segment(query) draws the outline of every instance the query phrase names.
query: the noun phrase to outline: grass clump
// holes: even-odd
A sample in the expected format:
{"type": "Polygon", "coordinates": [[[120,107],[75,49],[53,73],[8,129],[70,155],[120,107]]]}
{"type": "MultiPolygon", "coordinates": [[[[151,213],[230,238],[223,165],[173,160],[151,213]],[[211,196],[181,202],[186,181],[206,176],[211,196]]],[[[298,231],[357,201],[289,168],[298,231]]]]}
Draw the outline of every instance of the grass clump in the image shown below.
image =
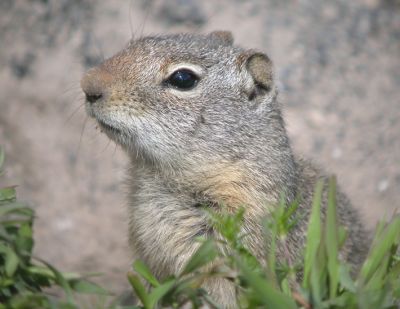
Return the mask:
{"type": "MultiPolygon", "coordinates": [[[[0,309],[33,309],[37,308],[44,309],[50,308],[69,309],[75,309],[80,308],[75,299],[75,293],[93,293],[106,294],[105,290],[95,284],[90,282],[77,273],[63,273],[45,261],[33,256],[33,248],[34,244],[33,231],[34,211],[26,205],[17,200],[15,186],[0,188],[0,309]],[[64,296],[58,297],[52,296],[45,292],[49,287],[58,287],[64,296]]],[[[0,177],[3,172],[2,168],[4,161],[4,153],[0,147],[0,177]]]]}

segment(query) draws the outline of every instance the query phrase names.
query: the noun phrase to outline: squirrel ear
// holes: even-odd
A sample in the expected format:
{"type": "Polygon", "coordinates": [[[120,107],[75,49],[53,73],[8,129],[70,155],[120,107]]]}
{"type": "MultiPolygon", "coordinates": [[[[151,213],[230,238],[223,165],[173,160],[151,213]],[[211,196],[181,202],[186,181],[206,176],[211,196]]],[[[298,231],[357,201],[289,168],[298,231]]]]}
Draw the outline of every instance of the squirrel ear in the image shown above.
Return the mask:
{"type": "Polygon", "coordinates": [[[209,34],[209,35],[212,39],[216,40],[226,45],[233,45],[234,39],[232,33],[229,31],[214,31],[209,34]]]}
{"type": "Polygon", "coordinates": [[[269,91],[273,88],[273,69],[272,62],[267,55],[262,53],[256,52],[251,54],[247,57],[246,62],[246,67],[253,79],[256,87],[258,87],[260,90],[269,91]]]}

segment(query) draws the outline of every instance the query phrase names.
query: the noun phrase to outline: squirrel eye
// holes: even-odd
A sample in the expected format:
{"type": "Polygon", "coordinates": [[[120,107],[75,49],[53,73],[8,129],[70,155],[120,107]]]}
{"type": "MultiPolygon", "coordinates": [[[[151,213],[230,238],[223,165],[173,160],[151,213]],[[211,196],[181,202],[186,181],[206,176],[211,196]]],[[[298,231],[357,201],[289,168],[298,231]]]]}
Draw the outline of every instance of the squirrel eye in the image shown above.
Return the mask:
{"type": "Polygon", "coordinates": [[[169,78],[166,81],[167,84],[171,86],[180,90],[189,90],[195,87],[198,81],[199,81],[199,77],[194,73],[190,70],[186,69],[180,69],[171,74],[169,78]]]}

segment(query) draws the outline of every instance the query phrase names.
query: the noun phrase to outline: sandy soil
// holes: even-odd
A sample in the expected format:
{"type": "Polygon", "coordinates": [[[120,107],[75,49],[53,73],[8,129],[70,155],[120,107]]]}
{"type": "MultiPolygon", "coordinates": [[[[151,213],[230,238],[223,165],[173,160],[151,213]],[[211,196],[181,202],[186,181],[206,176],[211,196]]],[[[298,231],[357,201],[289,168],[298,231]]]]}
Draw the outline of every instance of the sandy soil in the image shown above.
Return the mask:
{"type": "Polygon", "coordinates": [[[284,105],[288,128],[295,149],[338,175],[340,183],[365,216],[366,224],[372,225],[384,214],[400,208],[400,72],[400,3],[394,0],[330,1],[323,4],[320,0],[220,1],[168,0],[137,1],[53,0],[45,1],[1,0],[0,5],[0,143],[7,152],[7,172],[0,185],[18,184],[20,197],[36,209],[36,253],[65,270],[104,271],[103,283],[118,292],[125,286],[125,273],[129,266],[131,255],[127,247],[125,205],[123,180],[126,158],[122,151],[98,132],[93,121],[86,118],[79,81],[84,71],[122,48],[131,37],[153,33],[186,31],[205,32],[217,29],[228,29],[234,33],[236,42],[244,46],[264,50],[274,60],[280,91],[280,99],[284,105]]]}

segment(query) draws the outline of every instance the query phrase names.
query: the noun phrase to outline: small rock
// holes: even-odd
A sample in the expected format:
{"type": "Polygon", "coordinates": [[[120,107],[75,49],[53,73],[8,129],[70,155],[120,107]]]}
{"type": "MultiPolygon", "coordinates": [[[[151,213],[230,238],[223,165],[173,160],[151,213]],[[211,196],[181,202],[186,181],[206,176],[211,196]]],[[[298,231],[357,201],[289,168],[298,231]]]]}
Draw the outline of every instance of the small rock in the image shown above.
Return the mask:
{"type": "Polygon", "coordinates": [[[72,219],[64,218],[60,218],[62,219],[57,219],[53,224],[54,228],[59,231],[62,232],[68,231],[73,229],[75,225],[74,221],[72,219]]]}
{"type": "Polygon", "coordinates": [[[384,192],[388,189],[389,185],[389,180],[387,179],[382,179],[378,184],[378,190],[380,193],[384,192]]]}

